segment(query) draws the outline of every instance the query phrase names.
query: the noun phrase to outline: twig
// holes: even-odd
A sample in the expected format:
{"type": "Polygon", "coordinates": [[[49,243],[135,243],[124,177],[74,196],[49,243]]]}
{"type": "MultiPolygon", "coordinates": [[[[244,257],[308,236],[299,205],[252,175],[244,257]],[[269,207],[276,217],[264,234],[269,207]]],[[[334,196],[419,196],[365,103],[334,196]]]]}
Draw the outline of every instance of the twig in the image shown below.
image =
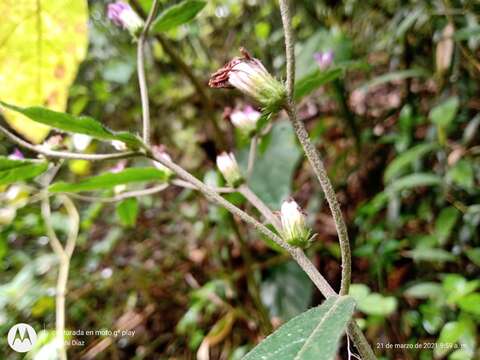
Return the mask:
{"type": "Polygon", "coordinates": [[[59,266],[56,291],[56,340],[60,359],[65,360],[67,359],[64,336],[65,332],[65,301],[70,263],[71,257],[73,253],[78,235],[79,223],[79,215],[72,201],[66,195],[61,195],[60,198],[69,215],[70,223],[69,231],[65,247],[62,246],[53,228],[51,221],[51,210],[48,196],[46,193],[42,203],[42,213],[48,237],[49,237],[51,246],[59,261],[59,266]]]}
{"type": "Polygon", "coordinates": [[[153,187],[145,189],[131,191],[122,193],[112,197],[104,197],[90,196],[82,195],[74,193],[69,193],[69,197],[70,196],[77,199],[82,201],[95,202],[97,201],[107,203],[117,202],[128,198],[146,196],[155,194],[160,192],[168,188],[169,184],[163,184],[153,187]]]}
{"type": "MultiPolygon", "coordinates": [[[[182,180],[178,179],[175,179],[171,181],[172,185],[174,185],[185,188],[190,189],[198,190],[198,188],[194,185],[187,181],[182,180]]],[[[211,187],[215,192],[220,193],[232,193],[237,191],[236,189],[229,187],[211,187]]]]}
{"type": "Polygon", "coordinates": [[[141,34],[138,39],[137,54],[137,71],[140,90],[142,109],[143,137],[144,142],[148,145],[150,144],[150,117],[148,91],[145,75],[144,54],[144,48],[149,29],[158,10],[159,4],[159,0],[154,0],[150,11],[141,34]]]}
{"type": "Polygon", "coordinates": [[[17,136],[12,133],[4,127],[0,125],[0,132],[6,135],[9,139],[17,144],[22,147],[43,155],[50,158],[73,159],[85,160],[92,161],[96,161],[127,158],[131,157],[140,156],[142,153],[134,152],[121,152],[109,154],[89,154],[77,153],[62,151],[56,151],[48,149],[40,145],[35,145],[31,144],[17,136]]]}
{"type": "Polygon", "coordinates": [[[285,35],[285,41],[287,65],[287,74],[286,78],[287,94],[287,101],[286,110],[298,138],[323,190],[333,216],[337,231],[341,250],[342,264],[342,271],[341,288],[339,294],[344,295],[348,294],[351,276],[351,256],[347,230],[337,198],[322,161],[316,149],[310,140],[308,133],[304,125],[297,117],[294,98],[295,61],[293,31],[291,25],[291,18],[288,0],[280,0],[280,4],[282,19],[285,35]]]}
{"type": "Polygon", "coordinates": [[[248,158],[247,173],[247,180],[250,180],[251,177],[253,172],[255,161],[257,148],[258,142],[258,138],[255,134],[255,136],[253,136],[250,142],[250,146],[248,158]]]}
{"type": "Polygon", "coordinates": [[[258,197],[247,185],[241,185],[238,190],[265,218],[269,223],[273,225],[276,231],[281,234],[282,228],[280,220],[273,213],[258,197]]]}

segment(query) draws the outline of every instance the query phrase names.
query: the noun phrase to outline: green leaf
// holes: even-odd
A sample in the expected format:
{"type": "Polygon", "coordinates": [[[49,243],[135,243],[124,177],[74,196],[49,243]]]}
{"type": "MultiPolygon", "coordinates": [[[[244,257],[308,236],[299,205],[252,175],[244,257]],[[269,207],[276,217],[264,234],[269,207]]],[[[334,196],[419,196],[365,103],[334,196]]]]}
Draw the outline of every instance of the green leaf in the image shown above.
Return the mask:
{"type": "Polygon", "coordinates": [[[460,41],[464,40],[468,40],[472,37],[476,36],[480,36],[480,25],[475,25],[477,26],[471,26],[460,29],[456,31],[454,35],[454,39],[460,41]]]}
{"type": "Polygon", "coordinates": [[[405,296],[420,299],[436,298],[443,295],[442,287],[439,283],[431,282],[423,282],[412,286],[407,289],[404,294],[405,296]]]}
{"type": "Polygon", "coordinates": [[[0,185],[5,185],[33,178],[41,174],[47,170],[48,166],[48,162],[36,162],[25,160],[16,160],[10,159],[6,157],[0,157],[0,185]]]}
{"type": "Polygon", "coordinates": [[[433,108],[430,112],[429,117],[432,122],[438,126],[445,129],[454,119],[458,109],[459,105],[459,99],[456,97],[452,97],[438,105],[433,108]]]}
{"type": "Polygon", "coordinates": [[[116,213],[120,221],[123,225],[127,227],[131,227],[135,226],[137,218],[139,206],[138,207],[138,202],[136,198],[128,198],[118,203],[116,207],[116,213]]]}
{"type": "Polygon", "coordinates": [[[398,155],[387,167],[384,174],[384,179],[385,183],[390,182],[394,178],[404,172],[405,168],[411,164],[417,161],[426,154],[438,148],[440,145],[433,143],[426,143],[417,145],[406,151],[398,155]]]}
{"type": "Polygon", "coordinates": [[[353,297],[357,303],[357,309],[368,315],[384,316],[388,316],[396,310],[397,306],[397,302],[396,298],[388,296],[384,296],[378,293],[371,293],[370,289],[366,285],[362,284],[352,284],[350,288],[349,295],[353,297]]]}
{"type": "Polygon", "coordinates": [[[441,357],[450,352],[451,348],[444,346],[447,345],[452,345],[458,342],[458,341],[462,336],[466,330],[463,322],[453,321],[454,322],[449,322],[444,325],[440,333],[437,343],[439,346],[435,347],[434,351],[435,357],[441,357]]]}
{"type": "Polygon", "coordinates": [[[24,115],[36,122],[44,124],[63,131],[88,135],[98,139],[107,141],[116,140],[122,141],[132,148],[138,148],[143,146],[142,141],[134,135],[127,132],[113,132],[91,117],[82,116],[82,117],[73,116],[69,114],[55,111],[41,107],[20,107],[0,101],[0,104],[9,109],[15,111],[24,115]]]}
{"type": "Polygon", "coordinates": [[[447,274],[443,280],[443,285],[444,293],[447,294],[447,301],[449,304],[453,304],[457,303],[459,299],[473,292],[480,287],[480,280],[476,280],[468,281],[462,276],[458,274],[447,274]]]}
{"type": "Polygon", "coordinates": [[[387,187],[386,192],[397,192],[408,189],[416,188],[422,186],[431,186],[440,185],[442,182],[442,178],[437,175],[429,173],[417,173],[405,176],[393,182],[387,187]]]}
{"type": "Polygon", "coordinates": [[[195,18],[196,15],[205,7],[206,3],[205,1],[198,1],[188,0],[172,6],[163,11],[155,20],[152,26],[153,32],[165,32],[188,22],[195,18]]]}
{"type": "Polygon", "coordinates": [[[419,247],[408,252],[407,251],[407,256],[412,258],[416,261],[439,262],[455,261],[457,257],[449,252],[442,249],[434,248],[419,247]]]}
{"type": "Polygon", "coordinates": [[[165,182],[168,178],[168,174],[164,171],[154,168],[129,168],[117,173],[113,173],[109,172],[80,181],[76,183],[72,183],[58,182],[51,185],[48,191],[55,192],[70,192],[93,191],[98,190],[111,189],[116,186],[130,183],[145,182],[150,181],[165,182]]]}
{"type": "Polygon", "coordinates": [[[460,159],[454,166],[448,170],[447,175],[447,179],[462,188],[466,190],[471,190],[474,186],[474,171],[472,163],[466,159],[460,159]]]}
{"type": "MultiPolygon", "coordinates": [[[[270,133],[268,136],[263,137],[259,146],[250,183],[252,190],[269,206],[275,210],[280,209],[281,202],[287,198],[291,193],[291,185],[293,174],[301,155],[301,152],[297,143],[296,137],[292,127],[288,121],[281,121],[274,124],[270,133]]],[[[237,154],[240,164],[246,168],[248,153],[248,147],[247,147],[237,154]]]]}
{"type": "MultiPolygon", "coordinates": [[[[88,7],[87,0],[50,0],[46,1],[26,0],[21,1],[3,0],[0,4],[0,12],[3,16],[0,22],[0,73],[2,77],[0,91],[0,100],[21,105],[45,105],[57,111],[66,111],[69,88],[76,78],[78,66],[83,60],[87,51],[88,7]]],[[[30,141],[36,143],[42,142],[51,129],[43,124],[33,122],[19,113],[6,111],[5,116],[10,126],[30,141]]]]}
{"type": "Polygon", "coordinates": [[[362,91],[366,91],[375,86],[389,82],[403,80],[408,78],[423,77],[428,77],[429,73],[426,70],[417,68],[419,69],[414,69],[402,70],[388,73],[377,77],[369,81],[360,87],[358,90],[362,91]]]}
{"type": "Polygon", "coordinates": [[[342,69],[338,68],[333,68],[323,71],[317,70],[309,74],[296,82],[294,96],[297,101],[319,88],[319,87],[340,77],[343,73],[342,69]]]}
{"type": "Polygon", "coordinates": [[[449,207],[442,210],[439,215],[435,223],[435,234],[437,238],[439,245],[444,245],[448,239],[456,223],[459,216],[459,211],[453,207],[449,207]]]}
{"type": "Polygon", "coordinates": [[[471,262],[480,267],[480,249],[478,246],[477,248],[469,249],[465,251],[465,253],[471,262]]]}
{"type": "Polygon", "coordinates": [[[354,309],[354,300],[350,297],[331,297],[320,306],[309,310],[291,320],[282,326],[246,355],[242,360],[330,360],[334,358],[337,350],[338,341],[351,317],[354,309]]]}
{"type": "Polygon", "coordinates": [[[262,301],[269,310],[271,316],[277,317],[285,321],[289,320],[303,312],[307,309],[311,302],[313,291],[312,283],[308,277],[294,261],[289,262],[270,268],[264,281],[262,281],[260,289],[262,301]]]}
{"type": "Polygon", "coordinates": [[[458,304],[461,309],[467,312],[480,316],[480,293],[472,293],[465,296],[458,301],[458,304]]]}

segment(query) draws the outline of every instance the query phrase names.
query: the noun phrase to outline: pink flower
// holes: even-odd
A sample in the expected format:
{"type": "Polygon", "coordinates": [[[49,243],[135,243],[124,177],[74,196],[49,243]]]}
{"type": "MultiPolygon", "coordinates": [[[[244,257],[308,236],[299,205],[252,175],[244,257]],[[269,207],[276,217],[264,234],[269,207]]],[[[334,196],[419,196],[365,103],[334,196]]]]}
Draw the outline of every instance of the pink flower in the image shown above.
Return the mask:
{"type": "MultiPolygon", "coordinates": [[[[152,148],[153,155],[156,157],[162,158],[166,160],[171,162],[173,160],[172,159],[169,154],[165,151],[165,146],[163,145],[153,145],[152,148]]],[[[172,171],[166,167],[161,163],[158,161],[153,161],[153,165],[158,169],[165,172],[168,176],[172,175],[172,171]]]]}
{"type": "Polygon", "coordinates": [[[237,109],[231,112],[230,119],[234,126],[247,135],[249,135],[255,132],[257,127],[257,123],[261,116],[261,112],[256,111],[252,106],[248,105],[243,108],[243,110],[237,109]]]}
{"type": "Polygon", "coordinates": [[[331,66],[331,63],[332,65],[334,59],[334,55],[333,51],[329,50],[325,52],[318,52],[313,55],[314,58],[318,65],[320,69],[320,70],[324,70],[331,66]]]}
{"type": "Polygon", "coordinates": [[[135,11],[131,8],[129,4],[121,1],[117,1],[117,2],[109,4],[107,8],[107,16],[114,24],[127,30],[133,35],[135,35],[144,27],[144,22],[135,11]]]}
{"type": "Polygon", "coordinates": [[[118,162],[117,163],[114,167],[113,166],[110,170],[111,173],[118,173],[122,171],[126,168],[127,162],[127,160],[122,160],[118,162]]]}
{"type": "Polygon", "coordinates": [[[25,158],[22,152],[17,148],[15,148],[13,152],[8,156],[9,159],[16,160],[23,160],[25,158]]]}

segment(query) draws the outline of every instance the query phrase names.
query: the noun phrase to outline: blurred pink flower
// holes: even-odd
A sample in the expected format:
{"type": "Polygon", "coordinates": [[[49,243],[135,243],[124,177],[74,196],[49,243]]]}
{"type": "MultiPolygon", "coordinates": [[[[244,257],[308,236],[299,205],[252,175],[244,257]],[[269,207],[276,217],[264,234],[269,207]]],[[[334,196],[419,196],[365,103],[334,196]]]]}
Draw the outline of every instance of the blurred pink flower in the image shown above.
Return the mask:
{"type": "Polygon", "coordinates": [[[13,152],[8,156],[9,159],[16,160],[23,160],[25,158],[22,152],[17,148],[15,148],[13,152]]]}
{"type": "Polygon", "coordinates": [[[121,1],[117,1],[117,2],[109,4],[107,8],[107,16],[114,24],[127,30],[133,35],[137,34],[143,27],[144,23],[137,13],[132,9],[130,5],[126,3],[121,1]]]}
{"type": "Polygon", "coordinates": [[[318,52],[313,55],[314,59],[317,63],[320,69],[320,70],[324,70],[331,66],[331,63],[332,65],[334,59],[334,55],[333,51],[329,50],[328,51],[322,52],[318,52]]]}

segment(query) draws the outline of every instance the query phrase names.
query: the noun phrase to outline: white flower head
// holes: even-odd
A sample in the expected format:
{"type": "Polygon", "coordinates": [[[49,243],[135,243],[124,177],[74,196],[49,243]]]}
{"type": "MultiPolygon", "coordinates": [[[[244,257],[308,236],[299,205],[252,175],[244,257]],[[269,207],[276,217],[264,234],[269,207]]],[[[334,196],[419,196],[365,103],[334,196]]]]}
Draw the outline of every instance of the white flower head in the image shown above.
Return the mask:
{"type": "Polygon", "coordinates": [[[217,166],[219,170],[222,174],[228,184],[233,187],[236,187],[242,183],[243,179],[237,162],[233,153],[224,152],[217,156],[216,161],[217,166]]]}
{"type": "Polygon", "coordinates": [[[73,146],[76,150],[81,152],[85,151],[90,144],[92,140],[92,137],[88,135],[82,134],[74,134],[72,137],[73,146]]]}
{"type": "Polygon", "coordinates": [[[260,60],[252,57],[244,48],[240,49],[242,53],[243,57],[237,57],[233,59],[212,75],[209,81],[209,86],[215,88],[235,88],[254,99],[262,105],[267,112],[273,112],[277,111],[284,105],[286,98],[286,91],[284,86],[269,73],[260,60]]]}
{"type": "Polygon", "coordinates": [[[238,109],[234,110],[230,115],[230,119],[233,125],[237,128],[243,133],[249,136],[255,132],[257,128],[257,123],[261,116],[261,113],[257,111],[251,106],[247,104],[242,110],[238,109]]]}
{"type": "Polygon", "coordinates": [[[284,201],[281,207],[281,220],[284,239],[291,245],[304,248],[308,245],[310,238],[311,230],[307,227],[305,214],[304,214],[299,206],[292,198],[288,200],[284,201]]]}

